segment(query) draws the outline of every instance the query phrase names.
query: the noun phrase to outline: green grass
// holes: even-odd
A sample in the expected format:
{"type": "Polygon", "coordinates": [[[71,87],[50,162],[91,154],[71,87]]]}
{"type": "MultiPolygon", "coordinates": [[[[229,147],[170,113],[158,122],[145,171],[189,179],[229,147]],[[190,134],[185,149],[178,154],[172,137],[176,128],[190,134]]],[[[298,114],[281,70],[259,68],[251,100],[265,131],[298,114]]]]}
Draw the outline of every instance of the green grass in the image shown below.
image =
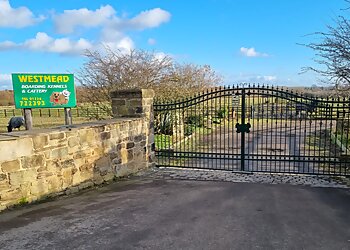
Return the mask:
{"type": "MultiPolygon", "coordinates": [[[[43,109],[32,109],[33,125],[34,129],[42,128],[46,128],[58,126],[65,124],[65,117],[63,108],[53,108],[47,109],[41,108],[43,109]]],[[[73,124],[79,124],[93,120],[108,118],[110,118],[107,111],[98,106],[90,104],[84,104],[80,106],[71,109],[72,117],[73,124]]],[[[13,106],[0,106],[0,132],[7,132],[7,128],[8,122],[12,116],[22,116],[22,109],[17,109],[13,106]]]]}
{"type": "Polygon", "coordinates": [[[172,137],[171,135],[157,134],[155,136],[155,143],[156,149],[169,149],[172,144],[172,137]]]}
{"type": "Polygon", "coordinates": [[[29,203],[26,197],[22,197],[18,202],[18,205],[22,206],[29,203]]]}
{"type": "MultiPolygon", "coordinates": [[[[48,128],[58,126],[66,124],[65,123],[64,117],[33,117],[33,129],[44,128],[48,128]]],[[[0,118],[0,132],[7,132],[7,128],[8,122],[10,118],[0,118]]],[[[73,124],[80,124],[92,120],[86,117],[76,117],[74,118],[73,119],[73,124]]],[[[21,129],[22,131],[26,128],[22,127],[21,129]]]]}

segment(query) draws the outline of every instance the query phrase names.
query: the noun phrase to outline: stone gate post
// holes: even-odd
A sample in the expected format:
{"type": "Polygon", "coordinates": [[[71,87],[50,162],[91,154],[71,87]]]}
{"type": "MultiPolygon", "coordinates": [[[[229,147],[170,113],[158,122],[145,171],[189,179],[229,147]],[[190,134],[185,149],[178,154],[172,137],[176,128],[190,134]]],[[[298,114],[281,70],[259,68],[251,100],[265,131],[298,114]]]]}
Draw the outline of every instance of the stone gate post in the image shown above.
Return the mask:
{"type": "Polygon", "coordinates": [[[153,166],[155,162],[154,126],[153,101],[154,95],[154,91],[151,89],[133,89],[129,90],[120,90],[111,92],[112,106],[112,112],[114,118],[145,118],[146,140],[146,155],[148,156],[149,166],[153,166]]]}

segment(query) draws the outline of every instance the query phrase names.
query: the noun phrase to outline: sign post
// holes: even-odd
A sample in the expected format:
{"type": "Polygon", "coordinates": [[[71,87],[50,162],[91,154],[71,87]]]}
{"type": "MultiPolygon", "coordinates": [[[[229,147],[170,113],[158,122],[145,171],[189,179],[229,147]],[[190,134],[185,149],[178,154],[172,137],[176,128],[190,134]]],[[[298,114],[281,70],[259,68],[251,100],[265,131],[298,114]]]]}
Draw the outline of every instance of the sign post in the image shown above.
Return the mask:
{"type": "Polygon", "coordinates": [[[24,110],[26,124],[28,118],[28,125],[25,126],[28,131],[32,127],[31,109],[40,108],[65,108],[65,125],[72,125],[72,119],[70,109],[72,107],[76,107],[76,96],[74,82],[74,74],[38,74],[16,73],[12,75],[12,79],[14,94],[15,106],[24,110]]]}
{"type": "Polygon", "coordinates": [[[24,113],[25,125],[26,130],[31,130],[32,128],[32,110],[30,109],[24,109],[24,113]]]}
{"type": "Polygon", "coordinates": [[[64,108],[65,120],[65,125],[72,125],[72,121],[71,108],[64,108]]]}

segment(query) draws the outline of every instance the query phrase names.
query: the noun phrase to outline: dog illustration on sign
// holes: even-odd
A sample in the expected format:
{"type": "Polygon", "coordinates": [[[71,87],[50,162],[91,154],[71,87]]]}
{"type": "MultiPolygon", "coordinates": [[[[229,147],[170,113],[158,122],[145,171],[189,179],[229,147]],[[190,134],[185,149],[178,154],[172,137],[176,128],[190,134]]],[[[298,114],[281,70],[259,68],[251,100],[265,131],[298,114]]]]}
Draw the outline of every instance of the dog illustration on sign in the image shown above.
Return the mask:
{"type": "Polygon", "coordinates": [[[52,92],[52,93],[50,97],[50,102],[54,105],[64,105],[68,103],[69,101],[69,97],[71,93],[67,90],[66,89],[61,92],[52,92]]]}

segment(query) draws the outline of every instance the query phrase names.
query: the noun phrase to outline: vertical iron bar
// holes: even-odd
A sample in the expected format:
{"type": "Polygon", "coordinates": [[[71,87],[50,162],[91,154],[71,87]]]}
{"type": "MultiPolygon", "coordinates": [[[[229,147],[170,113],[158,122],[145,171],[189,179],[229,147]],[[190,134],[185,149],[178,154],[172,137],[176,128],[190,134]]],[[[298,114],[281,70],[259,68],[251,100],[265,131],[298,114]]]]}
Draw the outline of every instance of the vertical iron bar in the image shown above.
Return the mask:
{"type": "MultiPolygon", "coordinates": [[[[309,129],[308,134],[306,139],[305,137],[305,148],[306,148],[308,144],[307,155],[307,173],[310,173],[310,165],[312,170],[313,163],[311,161],[311,157],[312,155],[310,151],[311,151],[310,149],[311,145],[310,140],[312,133],[312,125],[313,119],[317,119],[316,117],[316,112],[314,118],[311,112],[311,115],[309,121],[309,129]]],[[[315,113],[316,111],[316,109],[315,108],[315,113]]]]}
{"type": "Polygon", "coordinates": [[[183,160],[182,158],[183,164],[181,165],[185,166],[187,165],[186,163],[186,159],[187,153],[184,149],[184,145],[186,142],[185,137],[186,139],[186,126],[185,119],[184,115],[185,111],[184,105],[185,101],[183,98],[180,100],[181,104],[179,108],[180,108],[180,123],[179,125],[181,130],[180,133],[181,136],[179,145],[180,149],[180,152],[183,152],[183,160]]]}
{"type": "MultiPolygon", "coordinates": [[[[270,106],[270,104],[272,96],[268,94],[272,92],[270,88],[269,90],[266,91],[267,105],[267,110],[271,111],[267,113],[268,115],[266,118],[266,124],[267,130],[266,139],[268,147],[268,148],[272,149],[273,145],[272,142],[273,124],[273,111],[274,113],[273,106],[273,101],[270,106]],[[270,139],[268,135],[268,134],[270,134],[270,139]],[[270,125],[270,131],[269,128],[269,123],[270,125]]],[[[270,156],[266,157],[266,163],[265,161],[266,167],[265,171],[272,172],[272,165],[270,161],[271,159],[272,151],[271,153],[266,152],[265,154],[270,156]]]]}
{"type": "MultiPolygon", "coordinates": [[[[215,120],[216,118],[215,127],[215,136],[214,138],[216,142],[216,146],[214,150],[215,153],[219,152],[218,151],[218,142],[216,141],[220,140],[220,138],[217,133],[218,133],[219,125],[219,120],[217,112],[218,108],[218,98],[217,91],[218,93],[218,88],[215,88],[215,92],[214,96],[215,96],[214,100],[215,100],[214,104],[215,106],[214,110],[215,120]]],[[[218,161],[217,157],[215,157],[215,165],[214,169],[218,169],[218,161]]],[[[213,155],[215,156],[217,155],[215,154],[213,155]]]]}
{"type": "Polygon", "coordinates": [[[328,123],[327,116],[328,115],[327,110],[326,103],[324,99],[321,99],[322,103],[322,107],[323,105],[325,106],[321,108],[320,114],[321,116],[318,121],[317,119],[314,123],[314,127],[313,144],[313,154],[314,158],[313,159],[314,163],[313,166],[312,173],[315,173],[315,169],[318,173],[319,171],[319,170],[321,162],[321,153],[320,148],[316,142],[320,142],[322,138],[321,137],[321,130],[319,130],[317,129],[319,124],[320,124],[320,127],[324,122],[325,126],[325,130],[326,132],[328,123]],[[318,160],[317,162],[316,160],[316,156],[318,160]],[[316,150],[316,146],[317,148],[319,150],[316,150]]]}
{"type": "Polygon", "coordinates": [[[297,101],[294,96],[293,98],[292,96],[291,106],[290,113],[291,111],[290,117],[291,115],[291,119],[290,128],[292,132],[293,130],[293,136],[291,137],[290,144],[290,154],[291,156],[289,161],[288,168],[295,168],[296,163],[295,165],[296,154],[295,156],[296,147],[297,133],[296,126],[298,117],[297,116],[296,109],[296,105],[297,101]]]}
{"type": "MultiPolygon", "coordinates": [[[[345,118],[344,101],[344,97],[340,107],[342,115],[341,120],[342,129],[341,130],[341,140],[340,138],[341,144],[340,154],[339,156],[340,162],[339,169],[336,174],[341,174],[342,170],[342,160],[341,160],[346,152],[347,152],[347,148],[345,148],[345,152],[343,152],[344,144],[344,137],[345,125],[344,127],[345,122],[345,118]]],[[[333,169],[337,170],[339,168],[336,168],[336,164],[335,163],[335,168],[333,169]]],[[[340,104],[340,99],[339,102],[340,104]]]]}
{"type": "Polygon", "coordinates": [[[255,101],[255,85],[253,85],[253,92],[251,96],[252,100],[251,119],[251,131],[252,145],[252,149],[251,154],[253,155],[249,158],[255,160],[251,161],[251,166],[249,167],[249,171],[253,171],[254,170],[254,166],[257,165],[257,161],[255,161],[256,156],[254,154],[256,153],[255,150],[257,143],[258,145],[258,140],[256,128],[255,113],[256,108],[255,101]]]}
{"type": "Polygon", "coordinates": [[[227,99],[226,92],[226,88],[224,85],[224,91],[222,95],[224,99],[223,107],[224,107],[224,125],[224,143],[223,141],[225,148],[224,146],[223,153],[223,165],[225,170],[230,170],[225,166],[227,166],[226,164],[227,156],[228,158],[226,151],[227,153],[227,148],[229,148],[229,145],[226,144],[226,117],[227,119],[226,114],[227,116],[226,111],[227,110],[226,103],[226,97],[227,99]]]}
{"type": "Polygon", "coordinates": [[[191,126],[193,129],[193,135],[191,138],[191,142],[188,146],[189,153],[190,151],[192,167],[196,167],[197,165],[197,159],[193,156],[197,155],[194,152],[193,145],[195,144],[196,140],[197,132],[196,123],[196,119],[197,118],[193,117],[193,111],[195,116],[196,114],[196,105],[192,103],[195,102],[196,95],[194,95],[194,98],[191,98],[190,109],[190,114],[192,122],[191,121],[191,126]]]}
{"type": "MultiPolygon", "coordinates": [[[[179,141],[178,134],[178,126],[177,122],[178,108],[176,103],[174,106],[174,109],[172,113],[172,122],[173,138],[174,152],[175,156],[173,162],[173,166],[182,165],[181,159],[179,157],[181,154],[178,149],[177,147],[178,139],[179,141]],[[180,163],[180,164],[177,163],[181,162],[180,163]]],[[[177,102],[176,98],[175,100],[171,101],[173,102],[173,104],[177,102]]]]}
{"type": "Polygon", "coordinates": [[[201,156],[201,168],[206,168],[206,164],[205,160],[202,159],[209,156],[206,154],[205,153],[205,146],[204,142],[205,138],[205,128],[204,124],[205,118],[205,110],[204,101],[206,97],[204,92],[201,92],[201,98],[199,101],[201,102],[201,106],[200,111],[201,118],[199,119],[201,124],[200,123],[200,128],[202,136],[201,136],[200,140],[199,145],[201,149],[200,152],[201,150],[200,158],[201,156]]]}
{"type": "MultiPolygon", "coordinates": [[[[333,124],[334,114],[333,116],[334,109],[333,111],[334,105],[334,98],[331,99],[330,108],[330,119],[331,117],[330,123],[330,127],[328,139],[330,147],[331,147],[333,143],[332,140],[331,136],[333,128],[333,124]]],[[[331,151],[329,148],[328,157],[328,170],[327,174],[330,174],[331,157],[331,151]]],[[[324,167],[323,172],[324,174],[325,169],[324,167]]],[[[325,132],[325,138],[326,136],[327,132],[326,134],[325,132]]]]}
{"type": "MultiPolygon", "coordinates": [[[[243,131],[241,131],[241,171],[244,171],[245,161],[245,132],[243,131]]],[[[241,119],[241,126],[244,126],[245,122],[245,90],[246,89],[242,88],[242,96],[241,119]]]]}
{"type": "MultiPolygon", "coordinates": [[[[333,162],[338,156],[340,159],[342,152],[342,135],[343,127],[344,123],[342,121],[341,123],[340,132],[340,136],[338,131],[339,130],[337,130],[339,126],[337,126],[338,120],[340,119],[337,119],[336,122],[335,134],[336,138],[335,148],[334,152],[334,157],[333,162]],[[337,143],[340,139],[340,145],[341,145],[339,149],[339,155],[338,152],[337,147],[337,143]]],[[[336,101],[337,102],[336,107],[336,112],[339,113],[340,107],[340,98],[338,97],[336,101]]],[[[334,161],[333,166],[333,174],[336,174],[336,165],[334,161]]]]}
{"type": "MultiPolygon", "coordinates": [[[[166,150],[168,149],[164,147],[165,143],[163,143],[163,141],[165,137],[165,135],[163,135],[161,128],[159,131],[159,136],[158,134],[160,142],[160,143],[159,147],[161,148],[157,149],[162,151],[161,154],[162,154],[161,159],[161,165],[165,165],[164,160],[164,159],[166,156],[166,150]]],[[[163,115],[162,111],[159,111],[159,122],[158,120],[155,122],[159,123],[157,122],[161,123],[161,122],[163,119],[163,115]]],[[[159,125],[157,126],[161,126],[161,124],[157,124],[159,125]]]]}
{"type": "Polygon", "coordinates": [[[219,89],[219,98],[218,103],[219,105],[218,112],[219,126],[219,148],[218,152],[219,154],[217,155],[219,159],[218,160],[220,167],[221,170],[224,166],[223,167],[221,163],[222,155],[222,136],[222,97],[221,86],[219,89]]]}
{"type": "MultiPolygon", "coordinates": [[[[297,106],[296,106],[298,102],[297,98],[296,97],[294,102],[295,108],[295,116],[293,120],[294,122],[294,131],[295,133],[293,147],[294,145],[293,150],[293,167],[294,169],[297,164],[298,166],[298,162],[296,162],[297,158],[296,152],[297,140],[298,136],[297,131],[297,125],[298,119],[297,106]]],[[[290,163],[289,165],[289,170],[290,168],[290,163]]]]}
{"type": "MultiPolygon", "coordinates": [[[[284,151],[285,159],[289,159],[288,160],[289,163],[290,155],[289,144],[287,145],[290,141],[291,136],[290,135],[291,131],[290,126],[288,128],[288,120],[291,120],[290,113],[290,103],[289,99],[287,100],[285,104],[285,112],[286,116],[284,119],[285,123],[284,124],[284,151]],[[288,143],[287,141],[287,136],[289,139],[288,143]],[[287,132],[288,130],[288,134],[287,132]]],[[[283,171],[281,172],[284,172],[286,168],[286,161],[284,161],[283,164],[283,171]]]]}
{"type": "Polygon", "coordinates": [[[260,158],[261,158],[259,146],[263,141],[262,140],[263,134],[262,136],[263,130],[263,121],[264,111],[262,103],[261,95],[259,85],[258,86],[258,112],[257,116],[258,116],[257,122],[258,126],[257,131],[257,147],[256,152],[257,154],[256,159],[258,160],[256,163],[256,171],[260,171],[259,170],[261,167],[261,163],[260,158]]]}
{"type": "MultiPolygon", "coordinates": [[[[239,124],[239,120],[241,117],[241,103],[242,99],[240,97],[240,101],[236,102],[237,103],[237,107],[235,112],[236,120],[236,124],[239,124]]],[[[241,157],[238,158],[239,152],[240,154],[239,150],[242,146],[241,144],[240,146],[239,136],[236,132],[235,135],[235,143],[237,150],[237,166],[238,164],[238,160],[241,164],[241,157]]],[[[238,85],[237,88],[237,96],[239,96],[239,90],[238,85]]],[[[241,95],[242,93],[242,92],[240,93],[241,95]]],[[[234,127],[233,128],[234,130],[234,127]]]]}
{"type": "MultiPolygon", "coordinates": [[[[246,110],[246,117],[244,117],[248,120],[245,122],[249,123],[250,121],[250,93],[249,95],[250,90],[250,86],[248,86],[248,97],[246,99],[246,107],[249,107],[246,110]]],[[[249,156],[250,154],[249,139],[249,135],[248,133],[244,135],[248,137],[245,140],[247,145],[246,156],[249,156]]],[[[245,162],[248,164],[245,164],[245,170],[248,170],[249,168],[249,157],[245,157],[245,162]]]]}
{"type": "MultiPolygon", "coordinates": [[[[207,156],[210,157],[208,156],[212,155],[209,144],[210,144],[209,139],[211,133],[213,132],[212,127],[212,122],[211,115],[209,109],[209,90],[207,89],[205,93],[206,94],[206,98],[205,102],[206,108],[207,124],[206,128],[208,133],[207,132],[206,138],[207,144],[206,142],[207,150],[207,156]]],[[[207,163],[209,168],[210,167],[209,165],[210,159],[207,159],[206,161],[206,165],[207,163]]]]}
{"type": "MultiPolygon", "coordinates": [[[[275,93],[276,93],[274,97],[274,103],[275,117],[274,115],[275,122],[275,126],[274,145],[278,145],[277,144],[277,138],[281,133],[281,131],[279,131],[278,122],[278,115],[279,117],[278,110],[278,104],[279,98],[276,96],[279,96],[278,88],[277,88],[275,93]]],[[[275,160],[275,166],[274,171],[277,172],[277,150],[275,150],[275,156],[274,154],[275,160]]],[[[280,149],[280,146],[275,147],[277,148],[275,149],[280,149]]]]}
{"type": "MultiPolygon", "coordinates": [[[[283,112],[284,104],[286,100],[284,99],[283,98],[283,94],[282,92],[281,97],[279,111],[279,123],[280,130],[279,141],[279,145],[281,149],[281,150],[279,153],[279,158],[280,160],[278,164],[278,171],[281,172],[282,161],[282,154],[285,154],[286,150],[286,145],[284,145],[282,143],[282,135],[285,137],[287,137],[287,128],[283,129],[283,114],[287,113],[285,112],[283,112]],[[281,146],[283,145],[283,147],[281,146]]],[[[287,160],[286,158],[285,160],[287,160]]]]}
{"type": "MultiPolygon", "coordinates": [[[[299,133],[298,140],[298,166],[297,173],[300,173],[300,168],[302,163],[303,164],[301,161],[302,154],[301,150],[302,130],[302,120],[303,118],[302,113],[301,113],[304,107],[303,106],[303,99],[299,98],[298,99],[301,111],[300,112],[299,124],[298,135],[299,133]]],[[[295,172],[295,170],[292,171],[295,172]]]]}
{"type": "MultiPolygon", "coordinates": [[[[344,120],[345,118],[347,122],[345,131],[346,133],[346,140],[345,147],[346,149],[344,161],[344,170],[343,168],[344,173],[343,174],[346,175],[347,173],[347,165],[349,164],[348,161],[348,153],[349,131],[349,107],[347,106],[345,110],[345,103],[349,103],[347,99],[344,98],[343,102],[344,110],[344,120]]],[[[343,173],[339,173],[341,174],[343,173]]]]}
{"type": "MultiPolygon", "coordinates": [[[[304,125],[304,132],[302,136],[302,140],[304,141],[300,142],[302,149],[302,154],[301,156],[303,161],[302,162],[302,173],[305,173],[305,165],[306,147],[305,142],[306,144],[307,128],[307,122],[309,114],[308,115],[309,109],[310,109],[312,104],[310,103],[311,104],[305,107],[305,108],[304,125]]],[[[303,99],[305,102],[307,104],[306,99],[303,99]]],[[[300,172],[300,169],[297,171],[300,172]]]]}

